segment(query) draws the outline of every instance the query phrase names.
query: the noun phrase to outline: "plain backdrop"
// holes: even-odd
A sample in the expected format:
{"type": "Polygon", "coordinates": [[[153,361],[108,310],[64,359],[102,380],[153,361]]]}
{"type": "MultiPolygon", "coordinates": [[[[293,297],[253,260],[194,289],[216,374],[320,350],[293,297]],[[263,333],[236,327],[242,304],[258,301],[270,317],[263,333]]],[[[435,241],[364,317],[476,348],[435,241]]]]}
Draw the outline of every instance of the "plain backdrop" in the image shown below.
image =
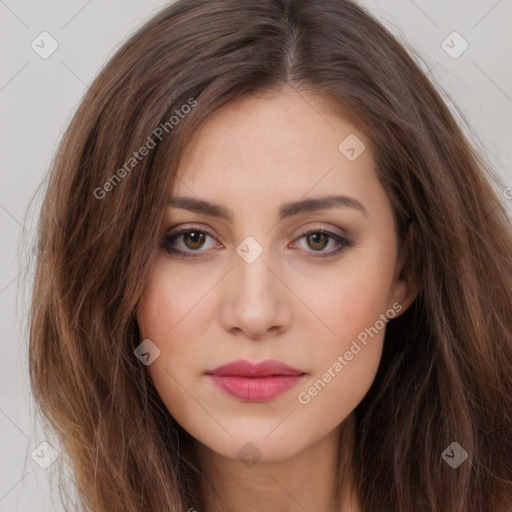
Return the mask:
{"type": "MultiPolygon", "coordinates": [[[[0,0],[0,224],[1,228],[0,261],[0,329],[2,334],[0,366],[0,512],[58,512],[62,510],[56,493],[55,464],[44,470],[32,457],[34,450],[48,450],[42,442],[52,443],[52,439],[37,428],[27,372],[26,312],[28,296],[22,293],[25,285],[26,263],[20,253],[20,242],[29,243],[34,231],[38,200],[31,207],[32,214],[26,214],[29,203],[48,170],[58,142],[84,92],[106,61],[127,37],[168,2],[163,0],[68,0],[64,1],[0,0]],[[31,46],[43,32],[48,32],[58,45],[57,51],[44,60],[31,46]]],[[[512,62],[510,58],[512,7],[512,0],[365,0],[360,3],[367,6],[417,57],[430,78],[451,98],[467,120],[466,132],[503,180],[504,189],[498,190],[508,210],[512,212],[512,187],[512,62]]]]}

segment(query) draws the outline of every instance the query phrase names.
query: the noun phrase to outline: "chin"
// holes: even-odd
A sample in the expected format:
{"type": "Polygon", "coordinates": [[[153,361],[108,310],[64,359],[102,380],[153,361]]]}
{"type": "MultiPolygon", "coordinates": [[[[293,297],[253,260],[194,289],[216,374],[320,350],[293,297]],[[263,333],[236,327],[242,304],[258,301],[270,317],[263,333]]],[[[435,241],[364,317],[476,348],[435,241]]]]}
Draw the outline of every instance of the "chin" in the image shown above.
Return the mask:
{"type": "Polygon", "coordinates": [[[277,462],[286,460],[298,454],[305,447],[292,439],[288,439],[285,443],[282,438],[277,437],[273,440],[268,440],[263,433],[260,437],[240,437],[231,439],[227,442],[212,445],[208,447],[217,453],[226,457],[238,460],[249,467],[259,462],[277,462]]]}
{"type": "Polygon", "coordinates": [[[211,436],[211,431],[194,437],[209,449],[225,457],[245,461],[249,467],[257,462],[275,462],[287,460],[293,457],[315,442],[325,434],[314,435],[296,427],[293,422],[285,420],[282,424],[276,421],[262,422],[259,427],[252,426],[245,429],[243,425],[225,425],[232,437],[227,434],[211,436]]]}

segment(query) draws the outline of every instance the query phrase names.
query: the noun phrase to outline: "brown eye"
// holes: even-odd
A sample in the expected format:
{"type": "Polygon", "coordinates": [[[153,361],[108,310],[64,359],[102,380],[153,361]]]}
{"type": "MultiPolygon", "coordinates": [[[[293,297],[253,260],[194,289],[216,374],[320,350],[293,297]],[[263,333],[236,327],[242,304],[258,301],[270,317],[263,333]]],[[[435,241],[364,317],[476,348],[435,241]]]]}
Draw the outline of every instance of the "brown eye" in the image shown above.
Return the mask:
{"type": "Polygon", "coordinates": [[[300,247],[300,241],[305,240],[305,246],[304,251],[308,257],[316,258],[336,256],[351,245],[348,239],[324,229],[314,229],[303,233],[298,239],[297,245],[300,247]],[[329,251],[324,249],[333,241],[334,248],[329,251]]]}
{"type": "Polygon", "coordinates": [[[194,228],[181,228],[180,230],[167,232],[161,242],[161,248],[171,254],[186,258],[195,257],[197,252],[199,254],[207,251],[205,250],[211,248],[216,244],[210,242],[210,246],[209,248],[207,242],[210,237],[214,243],[213,237],[208,233],[202,230],[194,228]]]}
{"type": "MultiPolygon", "coordinates": [[[[189,227],[176,230],[169,230],[165,235],[161,242],[161,248],[170,254],[179,258],[186,259],[198,258],[209,250],[215,247],[215,238],[207,232],[197,228],[189,227]],[[211,239],[209,246],[208,239],[211,239]]],[[[350,246],[350,241],[339,235],[323,229],[314,229],[304,233],[299,237],[295,243],[306,255],[306,257],[317,258],[323,258],[333,257],[342,252],[345,248],[350,246]],[[334,246],[331,250],[325,250],[330,244],[334,246]],[[305,239],[305,244],[300,248],[301,243],[305,239]]]]}
{"type": "Polygon", "coordinates": [[[309,247],[315,250],[323,250],[327,245],[329,241],[329,237],[323,233],[319,232],[306,235],[306,239],[308,243],[309,247]]]}
{"type": "Polygon", "coordinates": [[[184,244],[190,249],[197,249],[201,248],[204,243],[205,238],[205,234],[201,232],[197,231],[190,231],[182,235],[184,244]]]}

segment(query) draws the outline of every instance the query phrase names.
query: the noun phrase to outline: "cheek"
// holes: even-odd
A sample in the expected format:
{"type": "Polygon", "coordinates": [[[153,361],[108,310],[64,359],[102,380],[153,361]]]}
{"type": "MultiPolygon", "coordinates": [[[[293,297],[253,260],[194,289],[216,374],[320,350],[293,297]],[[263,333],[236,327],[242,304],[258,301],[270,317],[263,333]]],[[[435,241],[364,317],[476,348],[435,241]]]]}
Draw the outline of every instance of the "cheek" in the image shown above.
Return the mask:
{"type": "Polygon", "coordinates": [[[186,391],[190,387],[187,378],[191,378],[192,370],[197,367],[197,348],[193,341],[198,339],[187,327],[193,328],[193,323],[187,324],[187,311],[191,308],[184,299],[183,294],[179,294],[175,291],[180,289],[180,283],[175,280],[171,282],[157,269],[154,273],[149,286],[149,291],[141,302],[137,314],[137,320],[142,339],[149,339],[160,349],[160,354],[147,368],[154,385],[168,410],[174,418],[196,418],[196,411],[190,410],[192,401],[186,391]]]}
{"type": "Polygon", "coordinates": [[[208,301],[203,298],[212,284],[206,283],[195,286],[191,275],[173,270],[171,275],[171,266],[164,260],[155,266],[146,295],[140,303],[137,313],[137,320],[142,339],[149,339],[160,349],[160,355],[147,367],[155,386],[171,413],[176,416],[187,416],[191,403],[190,396],[187,391],[194,389],[193,384],[208,367],[209,361],[205,361],[203,355],[211,342],[204,334],[204,325],[209,323],[207,319],[211,313],[208,308],[208,301]]]}
{"type": "Polygon", "coordinates": [[[329,411],[330,421],[326,422],[333,425],[342,421],[362,400],[372,384],[380,362],[386,325],[384,316],[390,306],[387,302],[391,276],[382,265],[362,265],[363,269],[353,266],[349,277],[340,279],[331,285],[325,294],[317,297],[317,305],[321,307],[323,321],[329,328],[329,335],[318,338],[314,348],[313,366],[316,370],[298,391],[297,402],[308,409],[308,414],[322,415],[324,411],[329,411]]]}
{"type": "MultiPolygon", "coordinates": [[[[391,283],[391,275],[388,270],[374,266],[361,264],[361,268],[353,267],[349,276],[335,280],[331,280],[329,287],[317,295],[316,305],[323,321],[328,327],[330,332],[328,336],[324,338],[326,342],[326,348],[335,346],[337,350],[342,351],[350,342],[367,329],[372,327],[391,306],[388,302],[391,283]]],[[[330,353],[330,349],[323,352],[330,353]]]]}
{"type": "Polygon", "coordinates": [[[168,265],[163,262],[155,267],[148,289],[148,293],[141,302],[137,314],[137,319],[142,337],[157,340],[162,354],[184,355],[199,350],[195,343],[202,338],[194,330],[199,328],[199,323],[192,321],[206,314],[204,308],[207,301],[200,301],[207,289],[207,285],[195,286],[188,275],[181,275],[177,272],[170,273],[168,265]]]}
{"type": "Polygon", "coordinates": [[[169,363],[177,358],[181,359],[187,355],[183,353],[190,344],[176,342],[176,334],[179,330],[180,324],[186,316],[186,305],[183,300],[180,301],[176,291],[179,287],[179,283],[169,281],[157,266],[149,284],[148,292],[140,303],[137,313],[137,317],[141,338],[150,340],[160,349],[160,354],[147,368],[158,390],[159,384],[165,381],[166,387],[175,384],[169,374],[169,363]]]}

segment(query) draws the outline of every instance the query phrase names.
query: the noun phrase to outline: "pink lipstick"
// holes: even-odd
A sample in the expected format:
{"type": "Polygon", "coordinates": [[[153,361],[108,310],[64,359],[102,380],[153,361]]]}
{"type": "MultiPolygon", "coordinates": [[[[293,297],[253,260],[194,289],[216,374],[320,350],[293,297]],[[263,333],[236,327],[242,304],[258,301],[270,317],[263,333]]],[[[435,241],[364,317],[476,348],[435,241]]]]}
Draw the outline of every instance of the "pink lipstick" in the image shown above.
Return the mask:
{"type": "Polygon", "coordinates": [[[277,360],[267,360],[257,363],[244,360],[237,360],[221,366],[207,372],[215,384],[226,393],[246,401],[260,402],[270,400],[283,393],[297,384],[306,374],[300,370],[296,369],[277,360]]]}

